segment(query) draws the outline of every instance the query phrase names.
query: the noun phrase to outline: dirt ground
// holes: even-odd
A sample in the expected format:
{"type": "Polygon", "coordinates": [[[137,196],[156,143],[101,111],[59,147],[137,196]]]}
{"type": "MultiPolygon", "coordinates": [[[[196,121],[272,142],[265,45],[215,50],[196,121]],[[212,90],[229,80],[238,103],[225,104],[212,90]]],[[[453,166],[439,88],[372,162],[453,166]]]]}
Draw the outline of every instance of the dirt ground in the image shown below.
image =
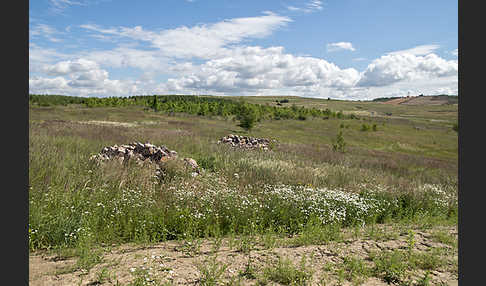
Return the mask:
{"type": "MultiPolygon", "coordinates": [[[[294,247],[279,243],[275,248],[263,242],[262,237],[245,241],[253,248],[244,248],[241,240],[231,237],[220,240],[204,240],[200,244],[181,241],[171,241],[148,245],[132,244],[104,247],[102,261],[89,270],[75,269],[76,258],[66,258],[44,251],[31,253],[29,259],[29,285],[201,285],[206,271],[225,269],[220,278],[220,283],[211,285],[261,285],[258,278],[264,268],[277,265],[278,257],[290,259],[298,269],[305,256],[305,270],[313,274],[307,285],[389,285],[380,277],[367,276],[360,280],[349,281],[339,277],[337,270],[346,257],[360,257],[366,264],[373,265],[368,254],[397,249],[405,250],[410,246],[409,233],[400,230],[394,235],[387,235],[386,230],[381,235],[372,237],[364,235],[354,236],[350,234],[339,242],[331,242],[320,245],[311,245],[294,247]],[[255,275],[242,275],[250,262],[255,275]]],[[[444,257],[448,262],[430,272],[430,285],[458,285],[457,266],[457,246],[438,242],[434,237],[436,230],[414,230],[414,251],[425,252],[433,248],[448,249],[452,256],[444,257]]],[[[417,281],[424,276],[425,270],[416,270],[408,274],[409,280],[417,281]]],[[[457,227],[441,228],[442,233],[446,232],[457,239],[457,227]]],[[[282,285],[271,281],[267,281],[269,285],[282,285]]]]}

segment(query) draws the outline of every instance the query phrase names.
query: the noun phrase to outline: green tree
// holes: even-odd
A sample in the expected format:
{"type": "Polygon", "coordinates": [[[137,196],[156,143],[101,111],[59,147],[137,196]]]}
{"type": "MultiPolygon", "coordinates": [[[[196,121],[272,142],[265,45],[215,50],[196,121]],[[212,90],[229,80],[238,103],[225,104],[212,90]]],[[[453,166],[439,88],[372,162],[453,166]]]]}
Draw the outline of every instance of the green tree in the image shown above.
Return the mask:
{"type": "Polygon", "coordinates": [[[243,128],[248,131],[250,131],[255,125],[257,121],[257,113],[254,107],[245,103],[240,105],[239,111],[236,117],[240,122],[239,126],[243,128]]]}
{"type": "Polygon", "coordinates": [[[342,153],[345,153],[345,149],[346,143],[344,140],[342,133],[342,131],[341,131],[337,134],[335,142],[333,144],[333,149],[334,151],[338,151],[342,153]]]}
{"type": "Polygon", "coordinates": [[[156,113],[157,111],[157,107],[158,109],[157,102],[157,97],[155,94],[153,97],[152,109],[153,108],[156,113]]]}

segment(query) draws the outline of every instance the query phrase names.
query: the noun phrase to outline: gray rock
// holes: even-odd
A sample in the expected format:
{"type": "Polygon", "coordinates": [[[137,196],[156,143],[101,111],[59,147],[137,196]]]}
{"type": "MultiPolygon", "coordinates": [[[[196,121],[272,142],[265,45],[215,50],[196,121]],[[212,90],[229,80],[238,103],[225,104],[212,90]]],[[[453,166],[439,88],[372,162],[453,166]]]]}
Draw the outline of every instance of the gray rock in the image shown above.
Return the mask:
{"type": "Polygon", "coordinates": [[[190,167],[192,168],[192,170],[199,173],[199,167],[197,163],[194,159],[190,158],[184,158],[184,162],[190,167]]]}

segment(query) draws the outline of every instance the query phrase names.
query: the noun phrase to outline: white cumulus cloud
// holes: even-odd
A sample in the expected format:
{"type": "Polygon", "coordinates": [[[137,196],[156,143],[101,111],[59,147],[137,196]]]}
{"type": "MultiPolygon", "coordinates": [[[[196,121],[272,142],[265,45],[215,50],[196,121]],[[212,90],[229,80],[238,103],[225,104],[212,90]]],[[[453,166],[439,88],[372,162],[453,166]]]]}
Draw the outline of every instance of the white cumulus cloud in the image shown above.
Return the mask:
{"type": "Polygon", "coordinates": [[[263,48],[259,47],[240,47],[233,50],[230,56],[214,59],[196,67],[191,74],[180,78],[173,78],[168,80],[168,87],[175,90],[192,89],[206,89],[221,92],[241,91],[269,89],[290,88],[314,85],[339,88],[353,86],[359,79],[359,72],[354,69],[341,69],[337,66],[324,60],[310,57],[299,57],[284,53],[282,47],[263,48]]]}
{"type": "Polygon", "coordinates": [[[164,55],[179,58],[190,58],[194,57],[207,59],[224,54],[228,52],[227,46],[231,44],[236,44],[251,38],[262,38],[269,35],[275,30],[292,20],[287,17],[278,15],[271,12],[266,12],[263,16],[239,18],[235,18],[211,24],[198,25],[190,28],[184,26],[173,29],[164,30],[156,32],[146,30],[139,26],[131,28],[124,27],[112,28],[101,28],[95,25],[89,24],[81,25],[82,28],[104,34],[115,35],[121,37],[127,37],[136,40],[149,42],[152,47],[160,50],[164,55]]]}
{"type": "Polygon", "coordinates": [[[398,53],[385,55],[371,62],[363,73],[357,85],[360,86],[383,86],[390,85],[397,82],[404,81],[411,81],[419,79],[424,79],[451,76],[457,76],[458,70],[458,62],[453,60],[447,61],[434,54],[429,54],[425,56],[418,56],[407,53],[398,53]]]}
{"type": "Polygon", "coordinates": [[[422,45],[418,46],[408,49],[396,51],[388,53],[389,55],[408,54],[419,56],[420,55],[426,55],[432,53],[441,46],[437,45],[432,45],[434,44],[430,45],[422,45]]]}
{"type": "Polygon", "coordinates": [[[355,49],[350,42],[338,42],[334,43],[331,43],[327,44],[327,51],[330,52],[338,51],[343,50],[355,51],[355,49]]]}

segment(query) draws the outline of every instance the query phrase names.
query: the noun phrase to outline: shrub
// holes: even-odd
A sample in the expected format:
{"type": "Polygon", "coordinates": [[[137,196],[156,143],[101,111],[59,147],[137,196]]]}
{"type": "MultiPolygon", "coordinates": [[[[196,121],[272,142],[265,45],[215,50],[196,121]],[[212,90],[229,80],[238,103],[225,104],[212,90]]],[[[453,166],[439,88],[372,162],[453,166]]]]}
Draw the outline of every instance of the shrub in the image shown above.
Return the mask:
{"type": "Polygon", "coordinates": [[[457,132],[458,132],[459,128],[458,123],[457,122],[453,124],[452,129],[457,132]]]}
{"type": "Polygon", "coordinates": [[[239,126],[243,128],[248,131],[250,131],[254,126],[257,120],[257,115],[254,106],[253,106],[246,104],[241,104],[239,112],[236,117],[240,122],[239,126]]]}
{"type": "Polygon", "coordinates": [[[370,130],[370,126],[366,124],[362,124],[361,129],[359,130],[364,131],[369,131],[370,130]]]}
{"type": "Polygon", "coordinates": [[[345,151],[346,142],[344,140],[342,133],[342,131],[341,131],[337,134],[335,142],[333,144],[333,149],[334,151],[338,151],[342,153],[346,152],[345,151]]]}

